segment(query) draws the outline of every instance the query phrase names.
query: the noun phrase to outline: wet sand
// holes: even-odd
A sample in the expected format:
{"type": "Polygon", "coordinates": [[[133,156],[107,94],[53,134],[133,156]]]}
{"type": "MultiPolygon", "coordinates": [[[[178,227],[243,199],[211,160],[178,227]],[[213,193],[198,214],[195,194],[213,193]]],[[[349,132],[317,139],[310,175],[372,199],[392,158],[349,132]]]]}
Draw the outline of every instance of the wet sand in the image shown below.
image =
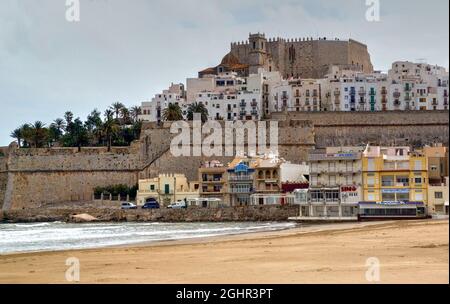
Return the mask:
{"type": "Polygon", "coordinates": [[[430,221],[404,221],[373,223],[354,223],[321,225],[275,232],[270,232],[214,238],[145,244],[102,249],[16,254],[0,256],[0,283],[68,283],[65,278],[67,258],[74,257],[79,259],[81,264],[80,283],[371,283],[366,280],[366,259],[375,258],[380,262],[380,283],[449,283],[449,220],[430,221]]]}

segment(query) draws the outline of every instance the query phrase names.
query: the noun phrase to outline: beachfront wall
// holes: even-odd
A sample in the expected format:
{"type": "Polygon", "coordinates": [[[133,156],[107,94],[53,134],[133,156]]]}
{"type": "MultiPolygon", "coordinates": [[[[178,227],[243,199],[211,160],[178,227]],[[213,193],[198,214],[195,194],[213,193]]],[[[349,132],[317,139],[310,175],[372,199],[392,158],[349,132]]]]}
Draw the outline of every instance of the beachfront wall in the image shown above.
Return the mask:
{"type": "MultiPolygon", "coordinates": [[[[110,222],[233,222],[251,221],[255,222],[266,221],[286,221],[290,218],[298,215],[298,206],[254,206],[205,208],[192,206],[186,209],[167,209],[167,208],[147,210],[120,210],[119,207],[115,208],[87,208],[83,209],[83,213],[87,213],[101,221],[110,222]]],[[[0,222],[36,222],[71,221],[74,214],[79,214],[80,209],[54,209],[39,208],[41,209],[12,210],[10,211],[0,211],[0,222]]]]}

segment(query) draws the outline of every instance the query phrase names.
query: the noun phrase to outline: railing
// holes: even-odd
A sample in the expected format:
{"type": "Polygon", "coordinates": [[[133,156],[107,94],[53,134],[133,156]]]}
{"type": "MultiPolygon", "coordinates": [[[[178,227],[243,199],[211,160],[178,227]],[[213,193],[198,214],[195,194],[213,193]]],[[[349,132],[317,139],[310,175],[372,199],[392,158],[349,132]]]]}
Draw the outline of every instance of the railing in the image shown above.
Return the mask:
{"type": "Polygon", "coordinates": [[[401,93],[399,92],[394,92],[393,95],[393,97],[397,99],[401,97],[401,93]]]}
{"type": "Polygon", "coordinates": [[[382,95],[387,95],[388,93],[387,89],[382,89],[381,92],[382,95]]]}
{"type": "Polygon", "coordinates": [[[335,96],[340,96],[341,92],[339,90],[335,90],[334,93],[335,96]]]}
{"type": "Polygon", "coordinates": [[[253,176],[249,175],[250,176],[229,176],[229,181],[251,181],[253,180],[253,176]]]}
{"type": "Polygon", "coordinates": [[[222,179],[203,179],[202,182],[212,182],[210,183],[215,182],[224,182],[224,180],[222,179]]]}
{"type": "Polygon", "coordinates": [[[240,102],[240,107],[246,107],[247,103],[245,102],[240,102]]]}
{"type": "Polygon", "coordinates": [[[231,188],[230,191],[230,193],[252,193],[254,192],[252,188],[240,188],[242,189],[235,188],[231,188]]]}

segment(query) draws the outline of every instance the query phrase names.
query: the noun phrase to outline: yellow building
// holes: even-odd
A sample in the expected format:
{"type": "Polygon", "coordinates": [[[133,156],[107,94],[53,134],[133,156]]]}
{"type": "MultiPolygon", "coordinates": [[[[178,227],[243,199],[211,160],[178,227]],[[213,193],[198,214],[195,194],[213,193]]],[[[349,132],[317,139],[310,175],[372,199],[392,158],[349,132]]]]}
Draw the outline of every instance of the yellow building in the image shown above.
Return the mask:
{"type": "Polygon", "coordinates": [[[388,147],[368,146],[366,150],[363,154],[363,196],[364,202],[389,203],[394,203],[415,202],[427,205],[428,199],[428,169],[427,158],[422,154],[411,152],[409,147],[388,147]]]}
{"type": "Polygon", "coordinates": [[[152,198],[156,199],[161,206],[166,206],[173,202],[184,200],[195,199],[199,198],[199,182],[188,182],[187,178],[182,174],[162,174],[157,177],[150,179],[143,179],[139,180],[139,189],[137,193],[137,201],[138,205],[143,205],[147,199],[152,198]]]}

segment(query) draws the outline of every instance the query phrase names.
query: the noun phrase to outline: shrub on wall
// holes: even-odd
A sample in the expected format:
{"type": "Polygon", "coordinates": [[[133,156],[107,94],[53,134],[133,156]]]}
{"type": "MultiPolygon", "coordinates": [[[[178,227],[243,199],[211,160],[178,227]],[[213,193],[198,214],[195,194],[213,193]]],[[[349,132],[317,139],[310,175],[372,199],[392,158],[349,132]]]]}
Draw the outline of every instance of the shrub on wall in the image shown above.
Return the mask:
{"type": "Polygon", "coordinates": [[[138,187],[138,185],[133,186],[131,187],[127,187],[129,186],[122,184],[118,184],[120,185],[114,185],[103,187],[98,187],[94,188],[94,195],[96,196],[100,196],[101,194],[109,196],[109,195],[116,196],[120,195],[122,197],[129,195],[130,198],[135,198],[137,193],[138,187]]]}

